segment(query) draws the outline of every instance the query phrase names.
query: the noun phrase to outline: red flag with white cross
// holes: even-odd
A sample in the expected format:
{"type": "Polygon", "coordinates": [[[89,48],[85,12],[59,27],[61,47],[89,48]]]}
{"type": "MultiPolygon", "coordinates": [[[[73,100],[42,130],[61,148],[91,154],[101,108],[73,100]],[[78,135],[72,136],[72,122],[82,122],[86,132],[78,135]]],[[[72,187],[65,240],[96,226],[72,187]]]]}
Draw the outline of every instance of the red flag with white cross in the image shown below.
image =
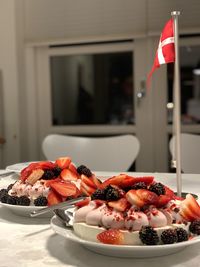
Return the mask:
{"type": "Polygon", "coordinates": [[[147,81],[147,87],[149,87],[151,77],[153,73],[156,69],[160,67],[160,65],[169,63],[174,62],[175,62],[175,53],[174,38],[174,34],[173,19],[170,19],[166,24],[161,34],[157,51],[153,66],[148,76],[147,81]]]}

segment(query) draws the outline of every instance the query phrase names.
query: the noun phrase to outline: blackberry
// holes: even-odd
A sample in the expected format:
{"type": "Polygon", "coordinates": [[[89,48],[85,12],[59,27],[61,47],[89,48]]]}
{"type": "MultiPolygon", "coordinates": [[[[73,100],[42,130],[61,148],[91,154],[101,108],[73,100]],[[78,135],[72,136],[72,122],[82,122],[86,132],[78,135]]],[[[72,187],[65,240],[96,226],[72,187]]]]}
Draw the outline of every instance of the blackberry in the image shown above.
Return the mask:
{"type": "Polygon", "coordinates": [[[48,202],[46,197],[44,196],[40,196],[34,200],[34,205],[37,206],[47,206],[48,202]]]}
{"type": "Polygon", "coordinates": [[[8,195],[7,200],[7,204],[16,205],[18,204],[18,197],[16,196],[12,196],[8,195]]]}
{"type": "Polygon", "coordinates": [[[101,189],[97,189],[91,196],[91,200],[98,199],[102,200],[106,200],[106,197],[105,190],[101,189]]]}
{"type": "Polygon", "coordinates": [[[44,174],[43,175],[42,179],[46,180],[50,180],[54,178],[54,172],[51,170],[45,170],[44,174]]]}
{"type": "MultiPolygon", "coordinates": [[[[0,201],[2,201],[3,202],[1,199],[6,195],[8,195],[8,193],[7,189],[1,189],[0,192],[0,201]]],[[[6,202],[4,202],[4,203],[5,203],[6,202]]]]}
{"type": "Polygon", "coordinates": [[[11,184],[7,187],[7,191],[11,190],[14,184],[15,183],[11,184]]]}
{"type": "Polygon", "coordinates": [[[92,171],[91,173],[90,169],[83,165],[81,165],[77,168],[77,172],[80,174],[83,174],[88,177],[91,177],[92,175],[92,171]]]}
{"type": "Polygon", "coordinates": [[[189,227],[190,232],[197,235],[200,235],[200,220],[196,220],[192,222],[191,223],[189,227]]]}
{"type": "Polygon", "coordinates": [[[178,240],[177,242],[181,242],[189,240],[188,239],[188,234],[186,230],[182,228],[177,228],[176,231],[177,236],[178,240]]]}
{"type": "Polygon", "coordinates": [[[55,178],[56,176],[57,178],[60,174],[62,170],[60,167],[55,167],[53,170],[55,178]]]}
{"type": "Polygon", "coordinates": [[[106,196],[106,200],[110,201],[114,201],[119,199],[120,198],[120,194],[118,190],[115,188],[109,185],[110,186],[106,187],[105,192],[106,196]]]}
{"type": "Polygon", "coordinates": [[[175,229],[168,229],[164,231],[163,231],[161,235],[161,239],[164,244],[172,244],[178,242],[178,240],[177,233],[175,229]]]}
{"type": "Polygon", "coordinates": [[[18,199],[18,205],[27,206],[31,205],[30,204],[30,199],[26,196],[20,196],[18,199]]]}
{"type": "Polygon", "coordinates": [[[150,226],[142,226],[141,230],[139,232],[139,237],[143,244],[150,245],[157,245],[159,241],[159,237],[156,231],[150,226]]]}
{"type": "Polygon", "coordinates": [[[0,201],[3,203],[7,203],[8,196],[9,196],[6,189],[2,189],[0,192],[0,201]]]}
{"type": "Polygon", "coordinates": [[[131,189],[136,189],[134,190],[141,189],[147,189],[147,185],[143,182],[137,182],[139,183],[135,183],[132,187],[131,189]]]}
{"type": "Polygon", "coordinates": [[[159,196],[160,195],[164,195],[165,193],[165,188],[163,184],[159,183],[153,183],[155,184],[151,184],[149,187],[149,190],[155,193],[159,196]]]}

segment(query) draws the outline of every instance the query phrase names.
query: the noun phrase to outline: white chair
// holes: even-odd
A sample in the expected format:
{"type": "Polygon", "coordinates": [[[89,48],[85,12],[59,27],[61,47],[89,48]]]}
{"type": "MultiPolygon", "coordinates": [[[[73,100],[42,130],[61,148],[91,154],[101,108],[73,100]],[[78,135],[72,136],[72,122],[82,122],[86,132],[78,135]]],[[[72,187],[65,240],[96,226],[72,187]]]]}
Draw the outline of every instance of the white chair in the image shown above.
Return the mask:
{"type": "MultiPolygon", "coordinates": [[[[200,174],[200,135],[182,133],[181,136],[181,168],[184,173],[198,173],[200,174]]],[[[173,136],[170,141],[169,144],[170,151],[172,156],[174,155],[175,151],[175,149],[174,149],[176,137],[174,136],[173,136]]]]}
{"type": "Polygon", "coordinates": [[[132,135],[125,135],[110,137],[82,137],[63,135],[55,134],[51,134],[46,136],[42,144],[43,153],[48,160],[54,160],[59,157],[65,156],[69,156],[72,160],[77,166],[84,165],[94,171],[111,171],[122,172],[127,171],[132,164],[135,160],[139,152],[140,146],[139,139],[132,135]]]}

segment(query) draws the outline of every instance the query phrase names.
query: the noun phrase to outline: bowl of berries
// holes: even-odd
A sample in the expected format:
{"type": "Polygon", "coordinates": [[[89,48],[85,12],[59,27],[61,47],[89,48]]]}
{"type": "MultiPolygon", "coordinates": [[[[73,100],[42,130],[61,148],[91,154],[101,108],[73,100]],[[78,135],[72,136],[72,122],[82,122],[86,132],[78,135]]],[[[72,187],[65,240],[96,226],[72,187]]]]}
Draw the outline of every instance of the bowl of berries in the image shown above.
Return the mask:
{"type": "MultiPolygon", "coordinates": [[[[74,199],[83,196],[88,196],[96,189],[91,189],[87,186],[86,182],[90,181],[94,188],[100,185],[100,181],[90,170],[90,169],[83,165],[76,167],[75,165],[69,157],[60,157],[54,162],[47,161],[33,162],[23,169],[21,171],[18,179],[14,182],[3,187],[0,191],[0,205],[19,215],[26,216],[30,216],[30,213],[36,210],[63,202],[70,199],[74,199]]],[[[52,216],[52,213],[48,213],[39,216],[52,216]]]]}

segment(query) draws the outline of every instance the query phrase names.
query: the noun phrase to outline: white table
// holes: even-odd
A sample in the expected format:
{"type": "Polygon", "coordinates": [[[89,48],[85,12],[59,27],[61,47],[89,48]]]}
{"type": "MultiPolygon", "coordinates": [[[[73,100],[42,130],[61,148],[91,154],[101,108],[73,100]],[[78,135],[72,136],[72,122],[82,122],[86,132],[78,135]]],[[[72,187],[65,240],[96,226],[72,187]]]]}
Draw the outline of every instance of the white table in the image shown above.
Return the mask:
{"type": "MultiPolygon", "coordinates": [[[[199,252],[200,248],[200,243],[187,248],[178,253],[172,255],[155,258],[135,259],[117,258],[100,255],[89,251],[78,244],[71,242],[69,242],[64,238],[54,233],[49,224],[49,219],[45,219],[22,217],[15,215],[6,209],[2,207],[0,209],[0,267],[49,267],[53,266],[60,267],[66,266],[95,267],[105,267],[109,266],[122,267],[161,267],[193,267],[200,266],[200,256],[199,252]]],[[[196,175],[182,174],[183,186],[183,191],[189,191],[200,195],[200,175],[196,175]]],[[[156,180],[164,183],[175,189],[176,185],[175,174],[167,174],[156,173],[147,175],[154,175],[156,180]]],[[[0,178],[0,186],[10,183],[12,178],[10,177],[0,178]]],[[[108,176],[112,173],[97,173],[99,174],[108,176]]],[[[134,173],[130,173],[130,175],[138,176],[142,174],[134,173]]]]}

